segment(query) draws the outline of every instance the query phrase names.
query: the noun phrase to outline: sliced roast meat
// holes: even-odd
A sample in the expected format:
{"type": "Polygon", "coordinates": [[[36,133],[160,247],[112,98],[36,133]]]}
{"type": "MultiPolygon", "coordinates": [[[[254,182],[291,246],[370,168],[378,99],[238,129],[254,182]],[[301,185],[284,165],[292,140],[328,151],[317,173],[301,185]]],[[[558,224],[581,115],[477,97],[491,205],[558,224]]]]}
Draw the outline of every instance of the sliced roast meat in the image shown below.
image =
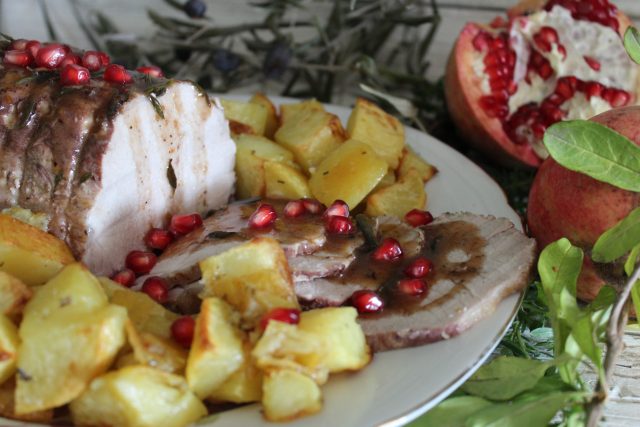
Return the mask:
{"type": "Polygon", "coordinates": [[[177,213],[203,212],[226,205],[233,190],[235,148],[222,110],[192,83],[152,78],[135,73],[131,84],[113,84],[94,76],[88,85],[61,87],[58,71],[44,71],[1,65],[0,73],[0,208],[18,206],[50,215],[50,231],[67,242],[76,256],[84,261],[96,274],[110,274],[121,265],[129,250],[141,248],[144,235],[150,227],[162,226],[170,215],[177,213]]]}

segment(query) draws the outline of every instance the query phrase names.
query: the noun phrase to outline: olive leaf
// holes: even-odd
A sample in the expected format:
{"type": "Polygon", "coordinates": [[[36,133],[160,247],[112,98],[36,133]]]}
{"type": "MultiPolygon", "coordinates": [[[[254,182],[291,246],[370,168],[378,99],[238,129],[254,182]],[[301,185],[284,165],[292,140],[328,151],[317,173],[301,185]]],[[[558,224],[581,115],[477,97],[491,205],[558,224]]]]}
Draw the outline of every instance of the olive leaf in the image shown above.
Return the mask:
{"type": "Polygon", "coordinates": [[[593,247],[592,259],[597,262],[611,262],[621,257],[630,251],[640,243],[640,208],[635,208],[630,214],[600,236],[593,247]]]}
{"type": "Polygon", "coordinates": [[[491,362],[481,367],[462,387],[464,391],[475,396],[481,397],[492,400],[508,400],[527,390],[533,388],[544,375],[548,368],[553,365],[553,361],[544,362],[537,360],[503,356],[495,359],[491,362]]]}
{"type": "Polygon", "coordinates": [[[490,401],[479,397],[471,396],[460,396],[447,399],[429,411],[421,417],[408,424],[407,427],[429,427],[433,426],[444,427],[464,427],[468,417],[478,411],[492,405],[490,401]]]}
{"type": "Polygon", "coordinates": [[[628,54],[634,62],[640,64],[640,32],[634,27],[630,27],[625,31],[624,38],[624,46],[628,54]]]}
{"type": "Polygon", "coordinates": [[[628,139],[610,128],[591,121],[574,120],[556,123],[547,130],[544,136],[544,143],[552,158],[567,169],[580,172],[600,181],[605,182],[623,189],[633,191],[640,192],[640,148],[628,139]]]}
{"type": "Polygon", "coordinates": [[[587,394],[583,392],[558,392],[543,395],[539,397],[528,397],[525,399],[513,402],[494,404],[474,413],[469,417],[464,425],[469,427],[533,427],[546,426],[553,417],[571,401],[580,400],[587,394]]]}

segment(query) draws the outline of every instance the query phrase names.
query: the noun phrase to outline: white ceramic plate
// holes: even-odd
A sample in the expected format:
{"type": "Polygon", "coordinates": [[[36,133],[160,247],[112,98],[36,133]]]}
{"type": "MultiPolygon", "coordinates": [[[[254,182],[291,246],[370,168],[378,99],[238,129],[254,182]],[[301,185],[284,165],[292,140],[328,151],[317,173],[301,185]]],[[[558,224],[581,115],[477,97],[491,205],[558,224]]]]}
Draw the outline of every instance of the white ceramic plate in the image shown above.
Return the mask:
{"type": "MultiPolygon", "coordinates": [[[[481,365],[494,349],[509,326],[518,308],[520,295],[513,295],[500,304],[494,314],[458,337],[425,346],[376,354],[372,363],[359,373],[332,376],[327,384],[322,387],[324,398],[323,408],[318,414],[282,425],[289,427],[324,427],[331,425],[342,427],[385,426],[401,426],[422,414],[442,400],[462,383],[481,365]]],[[[509,218],[521,229],[519,216],[510,208],[500,187],[476,165],[453,149],[426,134],[406,128],[407,143],[438,169],[439,173],[425,185],[428,193],[428,209],[436,215],[445,212],[466,211],[509,218]]],[[[221,413],[203,420],[197,424],[217,427],[229,427],[267,425],[262,417],[259,405],[250,405],[221,413]]],[[[327,110],[339,116],[346,124],[351,109],[335,106],[327,106],[327,110]]],[[[275,104],[296,101],[273,97],[275,104]]],[[[3,420],[6,425],[25,425],[3,420]]]]}

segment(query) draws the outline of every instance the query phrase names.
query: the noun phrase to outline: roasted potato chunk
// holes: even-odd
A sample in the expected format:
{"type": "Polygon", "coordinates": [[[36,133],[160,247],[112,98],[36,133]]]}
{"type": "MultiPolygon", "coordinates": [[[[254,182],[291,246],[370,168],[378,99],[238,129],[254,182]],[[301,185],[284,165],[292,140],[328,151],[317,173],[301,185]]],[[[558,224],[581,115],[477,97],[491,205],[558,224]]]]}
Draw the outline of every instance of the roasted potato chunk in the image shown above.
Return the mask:
{"type": "Polygon", "coordinates": [[[16,369],[17,351],[19,343],[18,332],[17,328],[9,318],[1,314],[0,315],[0,384],[4,383],[15,374],[16,369]]]}
{"type": "Polygon", "coordinates": [[[15,205],[14,207],[3,209],[0,213],[8,215],[39,229],[45,231],[47,230],[49,221],[48,215],[45,213],[35,213],[28,209],[21,208],[15,205]]]}
{"type": "Polygon", "coordinates": [[[0,417],[4,417],[22,421],[29,421],[41,423],[50,423],[53,417],[53,411],[52,409],[24,414],[17,414],[15,410],[15,386],[16,388],[15,380],[12,378],[0,385],[0,417]]]}
{"type": "Polygon", "coordinates": [[[273,137],[278,126],[278,116],[276,108],[273,104],[268,97],[261,93],[257,93],[250,99],[249,103],[259,104],[264,106],[267,112],[267,117],[265,126],[264,135],[268,138],[273,138],[273,137]]]}
{"type": "Polygon", "coordinates": [[[389,215],[401,218],[409,211],[413,209],[424,209],[427,199],[423,181],[418,172],[414,170],[410,170],[405,176],[400,179],[394,184],[382,189],[376,191],[369,196],[367,200],[366,211],[368,215],[374,216],[389,215]]]}
{"type": "Polygon", "coordinates": [[[396,118],[390,115],[373,103],[359,97],[356,101],[355,106],[349,118],[347,126],[347,131],[351,139],[355,139],[367,144],[374,149],[377,154],[386,161],[389,167],[393,169],[397,168],[403,151],[405,140],[404,127],[396,118]]]}
{"type": "Polygon", "coordinates": [[[71,416],[75,425],[92,426],[148,427],[184,427],[190,425],[207,414],[206,408],[189,389],[184,378],[145,366],[129,366],[103,375],[93,380],[86,391],[70,404],[71,416]]]}
{"type": "Polygon", "coordinates": [[[275,199],[291,199],[308,198],[312,196],[310,191],[307,178],[297,169],[285,164],[271,161],[264,162],[264,174],[266,186],[265,191],[265,197],[275,199]]]}
{"type": "Polygon", "coordinates": [[[293,116],[303,110],[319,111],[323,112],[326,111],[323,104],[314,99],[310,99],[305,101],[289,104],[282,104],[280,107],[280,126],[291,119],[293,116]]]}
{"type": "Polygon", "coordinates": [[[256,326],[263,315],[272,308],[281,307],[299,308],[292,281],[286,257],[279,243],[271,238],[254,238],[249,242],[235,247],[220,254],[208,258],[200,262],[200,267],[205,287],[203,296],[215,296],[223,299],[240,313],[242,320],[243,328],[250,329],[256,326]]]}
{"type": "Polygon", "coordinates": [[[147,365],[166,372],[181,374],[184,370],[186,363],[187,355],[187,351],[182,348],[175,343],[167,339],[159,337],[151,333],[138,331],[134,325],[130,321],[126,323],[126,332],[128,341],[133,350],[134,359],[138,364],[147,365]]]}
{"type": "Polygon", "coordinates": [[[350,140],[344,143],[321,162],[311,176],[309,183],[312,195],[324,204],[329,205],[338,199],[345,201],[352,210],[366,197],[369,192],[375,188],[388,171],[387,163],[377,155],[371,147],[364,143],[354,140],[350,140]]]}
{"type": "Polygon", "coordinates": [[[241,367],[235,372],[210,395],[208,399],[215,402],[223,402],[244,403],[255,402],[260,400],[262,396],[262,373],[256,366],[251,356],[252,345],[247,341],[243,342],[244,361],[241,367]]]}
{"type": "Polygon", "coordinates": [[[62,269],[64,265],[74,262],[74,258],[66,244],[54,236],[10,216],[0,214],[0,270],[10,274],[30,286],[42,285],[62,269]]]}
{"type": "Polygon", "coordinates": [[[420,176],[424,183],[430,179],[437,173],[437,169],[423,159],[411,149],[407,147],[404,151],[398,170],[398,176],[401,178],[407,175],[410,170],[415,170],[420,176]]]}
{"type": "Polygon", "coordinates": [[[145,293],[131,290],[120,285],[107,278],[102,277],[99,280],[109,299],[110,303],[121,306],[127,309],[129,319],[138,331],[152,334],[165,339],[171,338],[171,334],[170,329],[173,322],[180,316],[170,311],[152,299],[145,293]]]}
{"type": "Polygon", "coordinates": [[[347,370],[360,370],[371,361],[371,352],[366,342],[365,336],[360,326],[357,322],[357,311],[352,307],[332,307],[312,310],[301,313],[300,321],[298,328],[317,337],[316,339],[322,342],[326,350],[317,364],[327,367],[331,373],[347,370]]]}
{"type": "Polygon", "coordinates": [[[266,188],[266,184],[264,162],[271,161],[285,164],[295,169],[297,166],[293,159],[293,153],[272,141],[260,136],[250,135],[240,135],[235,138],[236,146],[236,163],[235,168],[237,177],[236,190],[237,197],[241,199],[265,195],[266,188]]]}
{"type": "Polygon", "coordinates": [[[274,137],[277,142],[287,148],[293,153],[296,160],[306,172],[310,172],[330,153],[339,147],[346,138],[346,134],[338,117],[327,112],[311,108],[302,108],[295,113],[283,120],[282,125],[277,131],[274,137]]]}
{"type": "Polygon", "coordinates": [[[228,379],[231,375],[242,367],[244,361],[243,338],[241,333],[232,320],[233,313],[231,307],[220,298],[207,298],[202,301],[201,311],[196,320],[193,343],[188,356],[186,368],[186,376],[189,386],[199,398],[203,399],[209,396],[228,379]]]}
{"type": "Polygon", "coordinates": [[[270,371],[265,374],[263,386],[263,393],[262,402],[264,409],[265,418],[270,421],[287,421],[318,412],[322,406],[322,396],[318,384],[310,378],[303,374],[292,370],[280,370],[270,371]]]}
{"type": "Polygon", "coordinates": [[[223,99],[219,99],[224,111],[225,118],[229,121],[230,130],[233,135],[246,134],[263,135],[266,128],[268,116],[267,108],[262,104],[223,99]]]}
{"type": "Polygon", "coordinates": [[[18,279],[4,272],[0,271],[0,314],[4,314],[13,319],[21,315],[24,308],[24,306],[31,297],[33,293],[32,289],[18,279]]]}

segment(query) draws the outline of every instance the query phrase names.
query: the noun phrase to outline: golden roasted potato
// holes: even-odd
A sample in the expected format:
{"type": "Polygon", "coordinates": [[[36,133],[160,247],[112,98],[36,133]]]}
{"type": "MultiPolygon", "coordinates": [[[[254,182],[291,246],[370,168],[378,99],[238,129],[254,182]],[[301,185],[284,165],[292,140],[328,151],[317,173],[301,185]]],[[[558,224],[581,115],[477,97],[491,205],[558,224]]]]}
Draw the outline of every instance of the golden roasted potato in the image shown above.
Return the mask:
{"type": "Polygon", "coordinates": [[[105,374],[93,380],[85,392],[70,404],[71,416],[75,425],[89,426],[148,427],[187,427],[207,414],[206,408],[189,389],[183,377],[165,372],[145,366],[129,366],[105,374]]]}
{"type": "Polygon", "coordinates": [[[367,198],[366,211],[368,215],[374,216],[389,215],[401,218],[409,211],[413,209],[424,209],[426,204],[427,198],[422,179],[418,172],[412,169],[405,176],[401,178],[394,184],[376,191],[367,198]]]}
{"type": "Polygon", "coordinates": [[[278,116],[276,108],[269,98],[262,93],[258,92],[251,98],[249,102],[251,103],[263,105],[267,111],[267,116],[264,134],[267,138],[273,138],[273,137],[278,126],[278,116]]]}
{"type": "Polygon", "coordinates": [[[21,315],[24,308],[24,306],[31,297],[33,293],[32,289],[18,279],[4,272],[0,271],[0,314],[4,314],[13,319],[21,315]]]}
{"type": "Polygon", "coordinates": [[[170,328],[174,321],[180,317],[179,315],[166,309],[165,307],[159,304],[144,293],[135,291],[122,286],[105,277],[101,277],[99,280],[109,299],[110,303],[121,306],[127,309],[129,319],[138,331],[152,334],[162,338],[169,339],[171,338],[170,328]]]}
{"type": "Polygon", "coordinates": [[[319,384],[323,384],[328,380],[329,369],[323,363],[329,350],[326,346],[324,341],[315,334],[307,332],[294,325],[276,321],[271,321],[256,344],[252,352],[253,359],[258,367],[264,371],[279,370],[285,369],[300,372],[311,378],[319,384]]]}
{"type": "Polygon", "coordinates": [[[318,364],[327,367],[331,373],[347,370],[360,370],[371,361],[371,351],[366,342],[365,336],[360,326],[357,322],[357,310],[352,307],[329,307],[302,312],[298,328],[315,336],[317,340],[322,342],[327,351],[323,354],[318,364]]]}
{"type": "Polygon", "coordinates": [[[390,169],[389,169],[382,179],[380,181],[373,191],[375,191],[389,186],[390,185],[394,184],[396,182],[396,178],[395,171],[390,169]]]}
{"type": "Polygon", "coordinates": [[[186,378],[190,387],[199,398],[203,399],[209,396],[228,379],[231,375],[242,367],[244,361],[243,340],[242,334],[232,319],[233,313],[231,307],[220,298],[207,298],[202,301],[201,311],[196,320],[193,343],[188,356],[186,368],[186,378]]]}
{"type": "Polygon", "coordinates": [[[184,370],[186,363],[187,355],[187,351],[169,339],[162,338],[147,332],[138,331],[132,322],[128,321],[125,326],[128,341],[132,348],[134,359],[138,364],[147,365],[166,372],[181,374],[184,370]]]}
{"type": "Polygon", "coordinates": [[[215,296],[223,299],[239,312],[242,320],[243,328],[249,329],[256,326],[264,314],[273,308],[280,307],[299,308],[292,281],[286,257],[279,243],[271,238],[255,238],[244,244],[237,246],[218,255],[212,256],[200,262],[200,268],[205,286],[203,296],[215,296]]]}
{"type": "Polygon", "coordinates": [[[266,372],[264,380],[262,402],[264,409],[265,418],[270,421],[287,421],[318,412],[322,406],[322,397],[320,388],[312,379],[301,373],[291,370],[284,369],[266,372]]]}
{"type": "Polygon", "coordinates": [[[305,100],[305,101],[289,104],[282,104],[280,107],[280,127],[286,122],[290,120],[293,116],[303,110],[318,111],[325,111],[323,104],[314,99],[305,100]]]}
{"type": "Polygon", "coordinates": [[[401,178],[407,175],[410,170],[416,170],[424,182],[425,182],[432,178],[437,172],[437,168],[427,162],[414,152],[411,148],[407,147],[403,152],[403,156],[398,167],[398,176],[401,178]]]}
{"type": "Polygon", "coordinates": [[[16,387],[15,380],[12,378],[0,385],[0,417],[4,417],[16,420],[49,424],[51,422],[54,413],[52,409],[24,414],[17,414],[15,410],[15,389],[16,387]]]}
{"type": "Polygon", "coordinates": [[[322,203],[329,205],[338,199],[345,201],[351,209],[355,208],[378,184],[387,173],[388,167],[386,162],[377,155],[371,147],[361,141],[350,140],[344,143],[321,162],[311,176],[309,183],[312,194],[322,203]]]}
{"type": "Polygon", "coordinates": [[[244,361],[240,369],[235,372],[210,395],[208,399],[215,402],[222,402],[245,403],[260,401],[262,394],[262,372],[256,366],[251,356],[252,345],[247,341],[243,342],[244,361]]]}
{"type": "Polygon", "coordinates": [[[125,342],[124,326],[127,319],[126,308],[108,304],[107,297],[98,281],[82,264],[75,263],[64,267],[62,271],[37,291],[25,307],[23,319],[19,329],[20,344],[17,363],[18,369],[16,396],[16,413],[24,414],[56,407],[67,403],[78,396],[93,378],[105,371],[112,363],[116,355],[125,342]]]}
{"type": "Polygon", "coordinates": [[[42,285],[59,271],[64,265],[74,262],[74,258],[66,244],[52,235],[12,217],[12,216],[0,214],[0,270],[10,274],[30,286],[42,285]]]}
{"type": "Polygon", "coordinates": [[[0,384],[4,383],[15,374],[16,370],[17,351],[19,343],[18,332],[17,328],[9,318],[2,314],[0,314],[0,384]]]}
{"type": "Polygon", "coordinates": [[[312,108],[301,108],[295,113],[283,119],[282,125],[277,131],[274,137],[277,142],[290,150],[294,155],[296,160],[306,172],[310,172],[330,153],[339,147],[342,142],[347,138],[339,118],[332,114],[312,108]]]}
{"type": "Polygon", "coordinates": [[[236,146],[236,161],[235,168],[237,177],[236,190],[237,197],[241,199],[265,195],[266,185],[264,165],[265,161],[272,161],[289,165],[295,169],[297,166],[293,159],[293,154],[289,150],[262,136],[248,135],[240,135],[235,138],[236,146]]]}
{"type": "Polygon", "coordinates": [[[254,103],[224,99],[219,99],[224,111],[225,118],[229,121],[230,130],[233,135],[246,134],[263,135],[267,124],[268,114],[267,108],[260,103],[254,103]]]}
{"type": "Polygon", "coordinates": [[[283,163],[271,161],[264,162],[265,191],[264,195],[268,198],[277,199],[292,199],[307,198],[311,197],[311,193],[308,183],[308,179],[297,169],[283,163]]]}
{"type": "Polygon", "coordinates": [[[400,160],[405,141],[404,127],[397,119],[387,113],[375,104],[362,98],[358,98],[348,121],[347,130],[350,138],[358,140],[369,145],[379,156],[385,160],[390,168],[396,169],[400,160]]]}

